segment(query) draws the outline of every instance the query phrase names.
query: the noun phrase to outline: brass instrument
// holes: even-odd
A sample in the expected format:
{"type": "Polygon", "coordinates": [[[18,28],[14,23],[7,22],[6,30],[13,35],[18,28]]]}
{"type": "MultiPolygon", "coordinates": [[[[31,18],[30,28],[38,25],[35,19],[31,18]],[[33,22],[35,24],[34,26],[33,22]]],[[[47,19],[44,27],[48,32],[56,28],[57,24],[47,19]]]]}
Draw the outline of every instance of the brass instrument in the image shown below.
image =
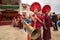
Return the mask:
{"type": "Polygon", "coordinates": [[[38,38],[40,36],[41,30],[42,29],[36,29],[34,28],[26,22],[24,20],[24,25],[26,26],[27,30],[27,32],[31,34],[31,39],[35,39],[34,40],[38,38]]]}

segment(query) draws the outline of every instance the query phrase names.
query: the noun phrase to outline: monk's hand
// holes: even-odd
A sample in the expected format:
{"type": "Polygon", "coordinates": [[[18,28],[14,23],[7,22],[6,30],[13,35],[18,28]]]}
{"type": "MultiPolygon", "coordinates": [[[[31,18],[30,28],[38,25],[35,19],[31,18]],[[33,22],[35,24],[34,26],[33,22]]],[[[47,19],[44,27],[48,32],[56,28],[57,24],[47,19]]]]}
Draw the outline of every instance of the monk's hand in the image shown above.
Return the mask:
{"type": "Polygon", "coordinates": [[[45,29],[46,30],[48,30],[46,26],[45,29]]]}
{"type": "Polygon", "coordinates": [[[33,28],[36,29],[36,27],[33,28]]]}
{"type": "Polygon", "coordinates": [[[35,17],[36,18],[37,18],[36,14],[35,17]]]}
{"type": "Polygon", "coordinates": [[[52,25],[55,25],[54,21],[53,23],[52,21],[52,25]]]}

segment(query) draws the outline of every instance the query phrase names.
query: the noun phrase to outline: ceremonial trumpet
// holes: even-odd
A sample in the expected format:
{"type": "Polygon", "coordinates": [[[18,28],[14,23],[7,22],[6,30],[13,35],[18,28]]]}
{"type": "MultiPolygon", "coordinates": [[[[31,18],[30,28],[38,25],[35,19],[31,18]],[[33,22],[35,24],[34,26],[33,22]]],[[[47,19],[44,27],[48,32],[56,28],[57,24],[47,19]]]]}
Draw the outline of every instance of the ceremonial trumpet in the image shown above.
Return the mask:
{"type": "Polygon", "coordinates": [[[24,25],[26,26],[27,32],[31,34],[31,39],[35,39],[34,40],[38,38],[40,36],[41,30],[42,29],[36,29],[34,28],[26,22],[24,20],[24,25]]]}

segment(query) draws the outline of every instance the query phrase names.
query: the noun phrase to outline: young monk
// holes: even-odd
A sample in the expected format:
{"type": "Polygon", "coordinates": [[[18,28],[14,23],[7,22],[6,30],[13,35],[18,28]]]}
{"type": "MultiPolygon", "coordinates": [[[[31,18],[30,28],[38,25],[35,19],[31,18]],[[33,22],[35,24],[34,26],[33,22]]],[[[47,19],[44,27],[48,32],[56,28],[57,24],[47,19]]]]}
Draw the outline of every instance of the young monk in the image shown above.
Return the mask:
{"type": "MultiPolygon", "coordinates": [[[[41,9],[41,7],[39,3],[35,2],[31,5],[30,10],[34,13],[31,17],[31,26],[37,29],[40,29],[41,31],[41,26],[42,24],[40,23],[43,23],[43,17],[38,13],[41,9]]],[[[41,34],[40,32],[40,36],[36,39],[34,40],[43,40],[41,38],[41,34]]]]}
{"type": "Polygon", "coordinates": [[[42,13],[44,13],[44,23],[43,34],[43,40],[50,40],[51,38],[51,30],[50,32],[51,22],[50,17],[48,15],[51,10],[51,9],[50,5],[45,5],[42,9],[42,13]]]}
{"type": "Polygon", "coordinates": [[[12,23],[14,27],[17,27],[21,29],[23,28],[22,18],[21,14],[17,14],[17,17],[14,17],[13,22],[14,23],[12,23]]]}

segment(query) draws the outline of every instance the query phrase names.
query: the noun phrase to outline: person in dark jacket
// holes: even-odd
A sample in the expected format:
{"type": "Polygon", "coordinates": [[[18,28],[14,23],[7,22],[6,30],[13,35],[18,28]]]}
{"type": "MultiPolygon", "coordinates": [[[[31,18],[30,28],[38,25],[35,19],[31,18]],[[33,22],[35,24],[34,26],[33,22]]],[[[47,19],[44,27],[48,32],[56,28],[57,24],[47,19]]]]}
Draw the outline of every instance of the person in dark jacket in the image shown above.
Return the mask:
{"type": "Polygon", "coordinates": [[[54,31],[58,31],[57,23],[58,19],[57,14],[56,16],[55,12],[53,12],[52,19],[52,20],[55,24],[53,28],[54,28],[54,31]]]}

